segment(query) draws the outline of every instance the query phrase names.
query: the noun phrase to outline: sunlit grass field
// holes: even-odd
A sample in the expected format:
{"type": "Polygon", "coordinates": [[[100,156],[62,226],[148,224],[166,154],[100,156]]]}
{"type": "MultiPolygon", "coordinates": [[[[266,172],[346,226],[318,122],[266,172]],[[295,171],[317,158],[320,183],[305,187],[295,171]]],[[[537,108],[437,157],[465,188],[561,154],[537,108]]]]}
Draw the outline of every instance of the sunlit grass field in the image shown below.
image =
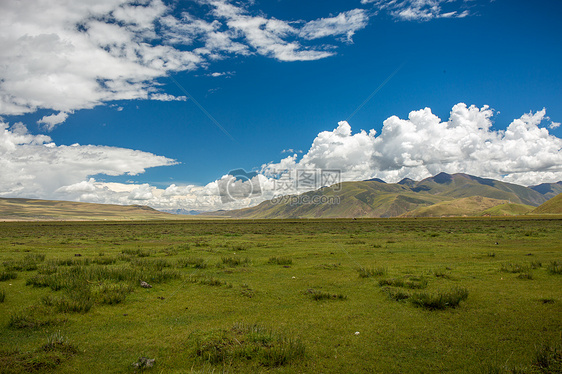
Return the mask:
{"type": "Polygon", "coordinates": [[[562,218],[523,218],[501,219],[414,219],[233,221],[103,222],[55,222],[0,223],[0,373],[46,372],[127,373],[141,371],[160,373],[245,373],[258,372],[305,373],[555,373],[562,369],[562,218]]]}

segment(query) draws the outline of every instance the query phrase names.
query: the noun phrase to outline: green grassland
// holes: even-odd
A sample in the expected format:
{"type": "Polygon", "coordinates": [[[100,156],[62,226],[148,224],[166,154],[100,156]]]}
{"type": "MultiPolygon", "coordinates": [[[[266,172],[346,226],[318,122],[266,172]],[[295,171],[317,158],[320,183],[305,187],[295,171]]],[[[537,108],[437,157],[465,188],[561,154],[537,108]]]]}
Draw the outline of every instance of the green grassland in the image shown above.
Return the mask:
{"type": "Polygon", "coordinates": [[[550,217],[418,219],[352,219],[243,221],[206,220],[135,222],[0,222],[0,373],[54,372],[127,373],[144,371],[158,373],[507,373],[559,373],[562,368],[562,218],[550,217]],[[153,287],[142,288],[141,280],[153,287]]]}

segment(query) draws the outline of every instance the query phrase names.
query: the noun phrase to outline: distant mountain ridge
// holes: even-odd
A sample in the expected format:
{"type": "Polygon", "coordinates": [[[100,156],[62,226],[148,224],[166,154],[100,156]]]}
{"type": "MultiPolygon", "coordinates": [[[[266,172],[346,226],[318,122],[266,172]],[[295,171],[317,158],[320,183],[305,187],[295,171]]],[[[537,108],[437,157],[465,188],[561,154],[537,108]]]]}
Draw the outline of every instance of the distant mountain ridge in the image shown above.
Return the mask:
{"type": "Polygon", "coordinates": [[[291,198],[266,201],[256,206],[237,210],[206,213],[215,216],[238,218],[319,218],[396,217],[441,203],[443,203],[435,214],[454,215],[507,214],[520,214],[531,210],[547,201],[558,187],[562,188],[562,182],[529,187],[460,173],[454,174],[440,173],[434,176],[418,181],[406,178],[397,183],[387,183],[377,178],[365,181],[347,182],[298,195],[291,198]],[[460,199],[466,199],[456,203],[444,204],[460,199]],[[315,201],[327,201],[329,203],[309,203],[315,201]],[[492,209],[495,205],[502,205],[501,209],[492,209]],[[462,211],[461,206],[466,206],[467,211],[462,211]],[[481,197],[480,199],[468,199],[466,198],[481,197]],[[484,213],[486,209],[491,209],[488,213],[484,213]]]}
{"type": "Polygon", "coordinates": [[[124,205],[99,204],[78,202],[33,199],[11,198],[0,198],[0,221],[23,221],[46,220],[78,220],[82,221],[105,220],[153,220],[176,219],[178,216],[158,211],[147,206],[137,205],[122,206],[124,205]]]}
{"type": "Polygon", "coordinates": [[[562,181],[560,181],[556,183],[543,183],[539,185],[530,187],[532,189],[540,193],[544,196],[550,199],[562,193],[562,181]]]}

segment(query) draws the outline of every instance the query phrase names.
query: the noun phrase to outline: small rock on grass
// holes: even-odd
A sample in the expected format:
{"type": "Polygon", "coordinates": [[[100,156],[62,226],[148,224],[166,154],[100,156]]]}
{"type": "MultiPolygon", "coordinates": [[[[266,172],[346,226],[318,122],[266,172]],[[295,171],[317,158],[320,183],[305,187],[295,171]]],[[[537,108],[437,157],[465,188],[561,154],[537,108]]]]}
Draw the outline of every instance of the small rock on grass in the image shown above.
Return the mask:
{"type": "Polygon", "coordinates": [[[146,288],[152,288],[152,286],[146,282],[145,281],[141,281],[140,284],[141,287],[146,288]]]}
{"type": "Polygon", "coordinates": [[[150,359],[146,357],[140,357],[137,362],[136,362],[131,365],[133,366],[140,369],[151,368],[154,366],[155,360],[156,359],[150,359]]]}

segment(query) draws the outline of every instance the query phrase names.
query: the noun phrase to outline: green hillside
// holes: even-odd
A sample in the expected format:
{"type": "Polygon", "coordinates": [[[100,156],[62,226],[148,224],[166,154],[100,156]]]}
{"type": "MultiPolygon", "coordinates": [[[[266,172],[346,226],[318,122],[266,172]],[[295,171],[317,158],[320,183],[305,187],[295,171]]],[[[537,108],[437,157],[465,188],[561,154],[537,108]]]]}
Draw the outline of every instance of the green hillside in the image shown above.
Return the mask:
{"type": "Polygon", "coordinates": [[[485,210],[482,215],[499,216],[514,216],[519,215],[526,214],[532,211],[534,207],[529,205],[509,203],[501,204],[485,210]]]}
{"type": "Polygon", "coordinates": [[[238,210],[209,213],[215,215],[219,214],[225,217],[240,218],[261,218],[265,219],[282,218],[312,218],[367,217],[371,218],[384,217],[394,217],[421,206],[427,206],[450,198],[416,193],[407,187],[396,184],[390,184],[374,181],[361,181],[359,182],[347,182],[296,196],[290,196],[283,199],[266,201],[254,207],[238,210]]]}
{"type": "Polygon", "coordinates": [[[0,221],[21,220],[148,220],[177,219],[181,217],[170,214],[160,212],[149,207],[137,205],[128,206],[74,202],[11,198],[0,198],[0,221]]]}
{"type": "Polygon", "coordinates": [[[562,214],[562,193],[561,193],[546,202],[533,210],[531,213],[536,214],[562,214]]]}
{"type": "Polygon", "coordinates": [[[421,207],[406,213],[400,217],[442,217],[465,216],[480,216],[486,211],[502,205],[509,205],[508,201],[478,196],[473,196],[469,197],[463,198],[437,203],[427,207],[421,207]]]}
{"type": "Polygon", "coordinates": [[[377,180],[347,182],[275,201],[266,201],[254,207],[239,210],[215,212],[210,214],[224,217],[257,219],[292,218],[348,218],[363,217],[367,218],[386,217],[397,217],[413,211],[422,216],[448,216],[481,215],[487,209],[500,205],[507,204],[504,208],[487,213],[497,215],[526,213],[529,209],[526,205],[537,206],[547,200],[541,193],[526,187],[463,174],[452,174],[441,173],[435,176],[418,182],[408,179],[392,184],[377,180]]]}

